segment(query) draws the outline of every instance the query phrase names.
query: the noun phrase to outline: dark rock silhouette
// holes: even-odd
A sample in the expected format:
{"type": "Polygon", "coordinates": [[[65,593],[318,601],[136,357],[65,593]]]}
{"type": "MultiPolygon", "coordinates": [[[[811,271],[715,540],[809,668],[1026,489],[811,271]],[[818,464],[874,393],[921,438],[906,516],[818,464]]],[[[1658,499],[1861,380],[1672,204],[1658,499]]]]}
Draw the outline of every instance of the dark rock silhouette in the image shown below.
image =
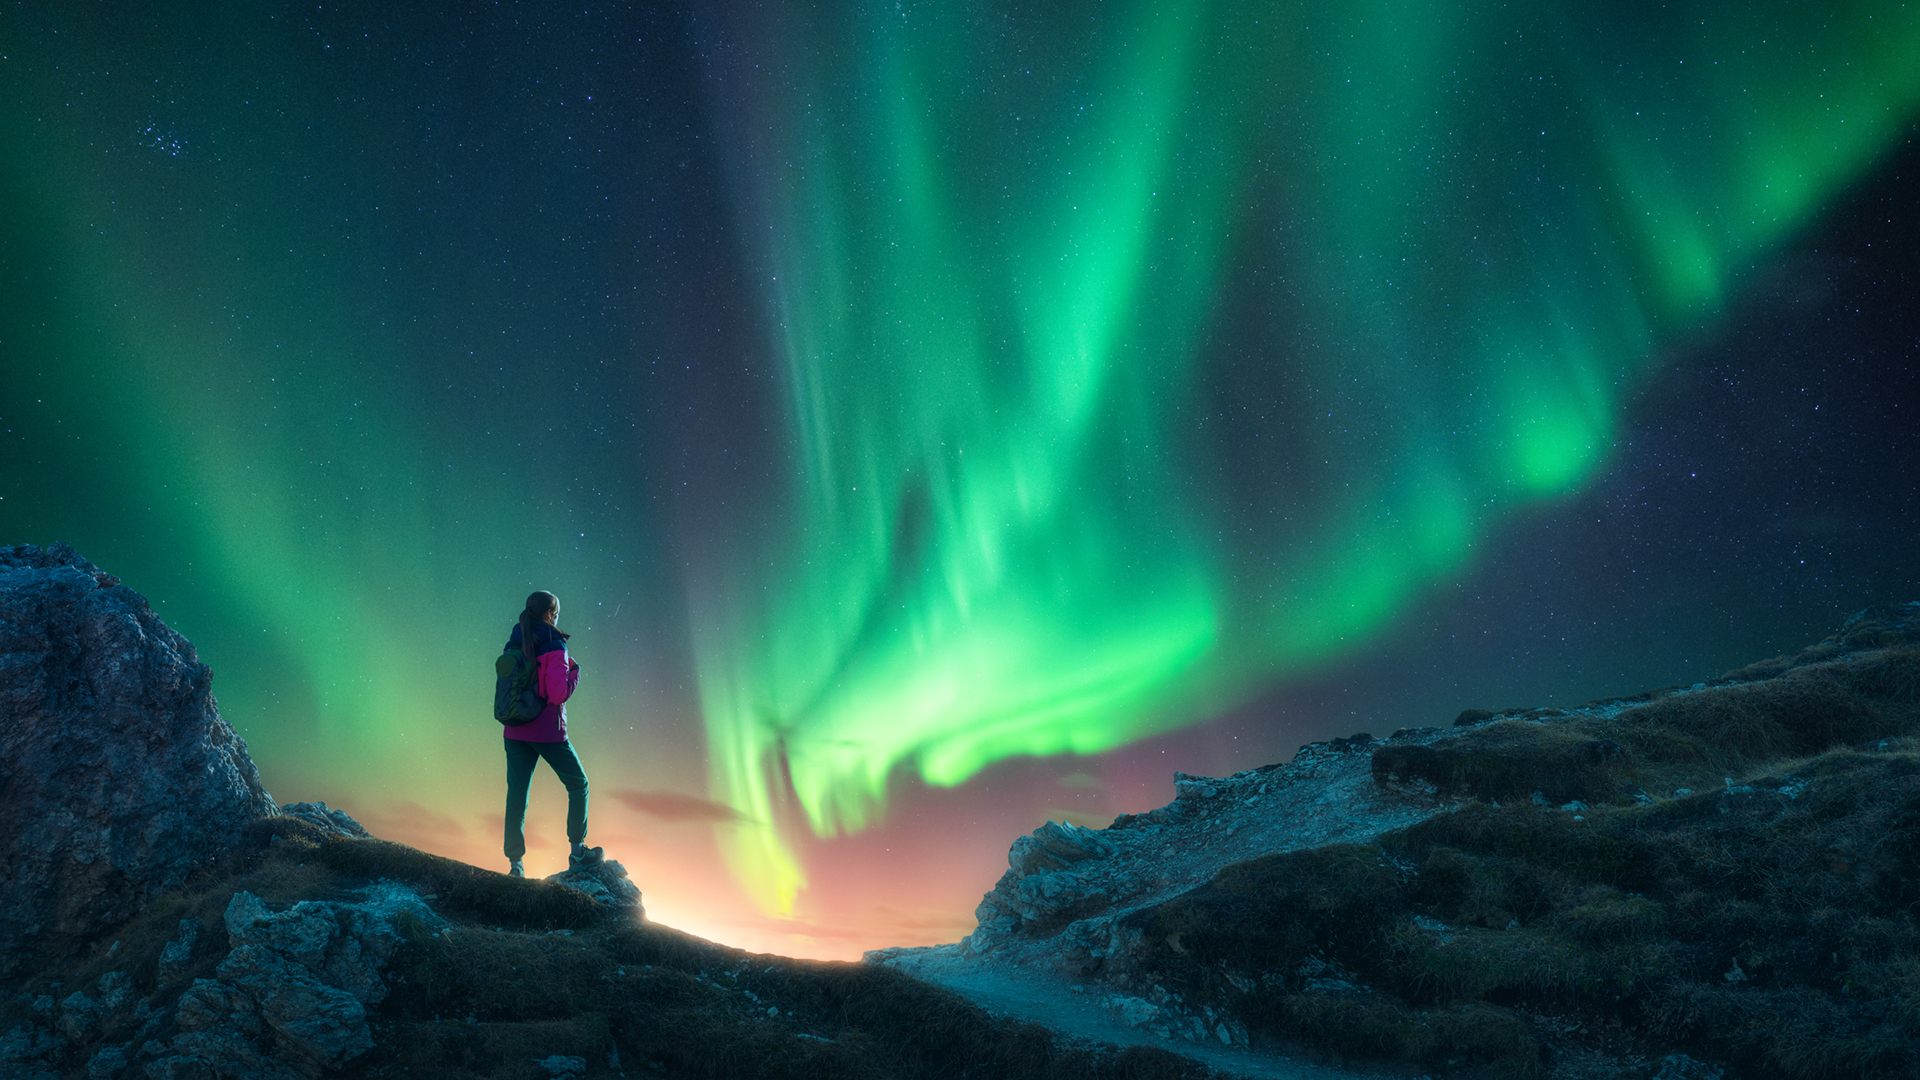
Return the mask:
{"type": "Polygon", "coordinates": [[[127,920],[158,892],[181,884],[189,874],[238,842],[247,822],[276,812],[241,739],[220,716],[210,690],[211,670],[199,661],[191,644],[160,621],[145,599],[62,544],[0,548],[0,866],[0,975],[13,974],[43,949],[91,937],[127,920]]]}
{"type": "Polygon", "coordinates": [[[621,863],[613,860],[607,860],[591,866],[571,869],[546,877],[544,880],[565,885],[584,893],[606,907],[644,919],[645,913],[639,888],[630,880],[628,872],[621,863]]]}
{"type": "Polygon", "coordinates": [[[291,803],[281,807],[279,812],[285,816],[296,818],[314,825],[327,834],[363,839],[371,838],[371,834],[352,817],[341,810],[328,807],[324,801],[291,803]]]}
{"type": "Polygon", "coordinates": [[[375,1045],[366,1014],[389,995],[382,973],[401,941],[392,921],[405,914],[424,933],[435,934],[446,925],[414,891],[392,882],[380,882],[361,890],[361,902],[303,901],[276,913],[250,892],[235,893],[224,918],[230,949],[211,979],[197,979],[178,1000],[173,1020],[177,1032],[166,1049],[152,1048],[149,1076],[242,1076],[292,1080],[343,1068],[375,1045]]]}

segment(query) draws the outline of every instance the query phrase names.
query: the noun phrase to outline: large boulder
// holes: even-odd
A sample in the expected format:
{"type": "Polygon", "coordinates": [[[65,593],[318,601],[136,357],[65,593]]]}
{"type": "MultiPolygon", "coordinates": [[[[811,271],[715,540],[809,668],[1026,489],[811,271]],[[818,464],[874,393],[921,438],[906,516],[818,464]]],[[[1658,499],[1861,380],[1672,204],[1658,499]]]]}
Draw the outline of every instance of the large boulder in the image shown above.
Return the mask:
{"type": "Polygon", "coordinates": [[[211,674],[188,641],[162,623],[143,597],[62,545],[0,548],[0,867],[0,976],[16,973],[43,949],[88,939],[126,920],[157,892],[181,884],[191,872],[235,845],[248,822],[276,812],[241,739],[220,716],[210,690],[211,674]]]}
{"type": "Polygon", "coordinates": [[[149,1077],[244,1077],[250,1080],[298,1080],[345,1068],[375,1046],[366,1011],[385,999],[389,991],[381,973],[402,942],[394,921],[410,924],[417,934],[438,934],[446,925],[411,888],[382,880],[362,890],[362,902],[302,901],[277,914],[250,892],[235,893],[224,916],[231,950],[211,979],[198,979],[178,1000],[174,1021],[179,1032],[147,1069],[149,1077]]]}

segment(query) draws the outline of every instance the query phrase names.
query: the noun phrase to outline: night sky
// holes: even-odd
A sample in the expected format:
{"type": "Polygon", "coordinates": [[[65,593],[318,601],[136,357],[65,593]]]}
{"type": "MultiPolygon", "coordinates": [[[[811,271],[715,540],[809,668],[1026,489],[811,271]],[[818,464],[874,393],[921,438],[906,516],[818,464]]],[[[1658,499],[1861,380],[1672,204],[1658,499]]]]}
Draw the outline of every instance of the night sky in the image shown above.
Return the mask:
{"type": "MultiPolygon", "coordinates": [[[[594,791],[592,838],[631,869],[655,918],[728,943],[810,957],[959,938],[1015,836],[1053,817],[1094,825],[1168,801],[1173,770],[1217,775],[1282,760],[1311,739],[1448,722],[1462,708],[1562,704],[1694,681],[1814,641],[1864,605],[1920,598],[1920,202],[1920,8],[1898,3],[1529,4],[1241,2],[569,5],[0,4],[0,543],[68,543],[145,594],[215,669],[215,692],[279,800],[325,799],[387,838],[501,867],[492,659],[529,590],[554,590],[584,676],[569,715],[594,791]]],[[[561,787],[536,776],[529,872],[562,868],[561,787]]]]}

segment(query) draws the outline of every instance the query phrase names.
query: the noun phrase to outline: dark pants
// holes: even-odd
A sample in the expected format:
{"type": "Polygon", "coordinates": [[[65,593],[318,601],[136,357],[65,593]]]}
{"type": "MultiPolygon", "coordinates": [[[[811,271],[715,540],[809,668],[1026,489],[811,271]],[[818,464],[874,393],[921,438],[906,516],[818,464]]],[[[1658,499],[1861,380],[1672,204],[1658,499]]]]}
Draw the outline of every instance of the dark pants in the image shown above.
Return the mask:
{"type": "Polygon", "coordinates": [[[544,757],[568,791],[567,835],[572,844],[584,841],[587,829],[588,780],[576,754],[569,742],[531,742],[513,739],[503,739],[507,761],[507,793],[505,811],[504,853],[509,859],[518,860],[525,854],[524,826],[530,780],[538,760],[544,757]]]}

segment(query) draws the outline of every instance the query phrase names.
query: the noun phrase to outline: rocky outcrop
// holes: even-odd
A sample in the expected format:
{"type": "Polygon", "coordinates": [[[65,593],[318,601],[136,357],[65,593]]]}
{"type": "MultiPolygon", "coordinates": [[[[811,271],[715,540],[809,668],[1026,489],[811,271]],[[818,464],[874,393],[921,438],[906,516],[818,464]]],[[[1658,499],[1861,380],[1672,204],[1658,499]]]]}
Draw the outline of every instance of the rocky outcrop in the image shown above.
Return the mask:
{"type": "Polygon", "coordinates": [[[22,1024],[13,1027],[0,1037],[0,1074],[16,1080],[56,1080],[60,1075],[59,1062],[68,1045],[66,1040],[39,1026],[22,1024]]]}
{"type": "Polygon", "coordinates": [[[279,809],[281,815],[295,818],[316,826],[325,834],[356,839],[371,839],[372,835],[356,820],[342,810],[329,808],[324,801],[287,804],[279,809]]]}
{"type": "Polygon", "coordinates": [[[1110,905],[1118,894],[1123,897],[1139,891],[1111,872],[1111,865],[1103,862],[1117,850],[1116,842],[1104,833],[1065,822],[1048,822],[1031,834],[1016,839],[1009,852],[1009,868],[975,911],[979,927],[971,942],[981,948],[996,936],[1057,928],[1077,916],[1096,913],[1110,905]]]}
{"type": "Polygon", "coordinates": [[[376,1044],[369,1016],[390,994],[386,970],[405,941],[427,942],[447,934],[448,924],[413,888],[381,879],[349,893],[351,900],[300,901],[276,911],[249,891],[236,891],[228,902],[221,923],[211,927],[185,918],[161,953],[151,993],[144,993],[132,970],[110,970],[64,997],[19,998],[35,1016],[0,1035],[0,1079],[53,1080],[84,1065],[84,1075],[99,1080],[306,1080],[353,1068],[376,1044]],[[203,943],[211,933],[223,940],[211,978],[185,979],[212,959],[203,943]]]}
{"type": "MultiPolygon", "coordinates": [[[[1115,955],[1114,920],[1120,914],[1195,886],[1226,864],[1281,848],[1337,841],[1418,820],[1434,812],[1432,793],[1380,792],[1367,782],[1365,750],[1381,742],[1365,735],[1302,747],[1292,762],[1215,778],[1174,773],[1175,801],[1144,814],[1122,814],[1104,831],[1054,821],[1015,841],[1009,852],[1009,868],[976,908],[977,929],[960,944],[967,953],[979,954],[1043,943],[1057,964],[1076,972],[1102,968],[1115,955]]],[[[1437,737],[1436,728],[1399,731],[1389,742],[1404,746],[1437,737]]]]}
{"type": "Polygon", "coordinates": [[[45,945],[86,939],[126,920],[157,892],[181,884],[192,871],[239,842],[244,825],[276,810],[238,736],[220,716],[210,691],[211,673],[188,642],[161,622],[144,598],[60,543],[43,550],[29,545],[0,550],[0,844],[0,977],[17,971],[45,945]]]}
{"type": "Polygon", "coordinates": [[[438,932],[445,924],[412,889],[381,881],[361,891],[360,902],[302,901],[276,914],[251,892],[237,892],[226,909],[225,924],[230,950],[211,979],[198,979],[180,996],[172,1017],[175,1034],[165,1043],[149,1040],[136,1053],[146,1061],[145,1074],[155,1080],[184,1080],[204,1077],[294,1080],[345,1068],[375,1045],[367,1014],[389,994],[382,972],[402,941],[395,923],[405,923],[424,935],[438,932]]]}
{"type": "Polygon", "coordinates": [[[619,861],[605,860],[589,867],[574,868],[549,876],[543,880],[562,884],[584,893],[606,907],[641,919],[645,918],[641,890],[630,880],[628,872],[619,861]]]}

